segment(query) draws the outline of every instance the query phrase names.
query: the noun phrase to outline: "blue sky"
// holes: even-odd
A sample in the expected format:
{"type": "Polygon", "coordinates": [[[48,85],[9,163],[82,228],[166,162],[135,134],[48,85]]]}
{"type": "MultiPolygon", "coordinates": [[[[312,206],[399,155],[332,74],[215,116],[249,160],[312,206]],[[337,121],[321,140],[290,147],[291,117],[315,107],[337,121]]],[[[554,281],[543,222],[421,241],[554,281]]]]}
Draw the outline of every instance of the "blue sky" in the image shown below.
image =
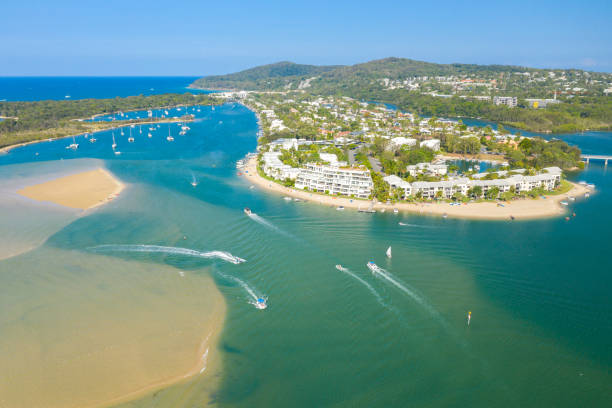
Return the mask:
{"type": "Polygon", "coordinates": [[[126,1],[20,1],[4,0],[0,10],[0,75],[202,75],[232,72],[256,65],[284,60],[316,64],[350,64],[392,56],[444,63],[512,64],[539,67],[579,68],[612,73],[612,0],[470,1],[453,0],[421,1],[310,1],[306,2],[278,1],[126,1]]]}

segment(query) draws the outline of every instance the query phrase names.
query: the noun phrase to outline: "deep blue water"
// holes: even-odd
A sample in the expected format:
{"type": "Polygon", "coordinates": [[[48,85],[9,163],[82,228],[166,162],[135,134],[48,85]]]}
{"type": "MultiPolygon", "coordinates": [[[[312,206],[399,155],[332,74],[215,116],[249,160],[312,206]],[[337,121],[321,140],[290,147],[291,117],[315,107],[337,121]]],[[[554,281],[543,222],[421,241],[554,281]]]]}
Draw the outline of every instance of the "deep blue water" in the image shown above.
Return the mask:
{"type": "Polygon", "coordinates": [[[199,77],[0,77],[0,101],[64,100],[69,99],[104,98],[124,97],[134,95],[150,95],[167,93],[208,92],[186,88],[199,77]]]}

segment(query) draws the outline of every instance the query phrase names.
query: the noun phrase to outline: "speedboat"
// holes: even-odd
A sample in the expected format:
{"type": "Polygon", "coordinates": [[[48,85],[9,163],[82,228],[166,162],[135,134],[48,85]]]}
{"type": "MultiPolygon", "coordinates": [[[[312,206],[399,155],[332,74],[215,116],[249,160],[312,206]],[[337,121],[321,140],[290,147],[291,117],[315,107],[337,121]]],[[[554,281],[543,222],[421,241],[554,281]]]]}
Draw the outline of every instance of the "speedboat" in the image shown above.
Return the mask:
{"type": "Polygon", "coordinates": [[[335,267],[337,270],[344,271],[345,269],[342,265],[338,264],[336,265],[335,266],[335,267]]]}
{"type": "Polygon", "coordinates": [[[286,201],[292,201],[292,198],[290,197],[284,197],[282,198],[286,201]]]}
{"type": "Polygon", "coordinates": [[[172,136],[168,136],[166,139],[169,141],[174,141],[174,138],[172,136]]]}
{"type": "Polygon", "coordinates": [[[194,188],[195,187],[199,184],[197,182],[193,181],[192,180],[191,184],[194,188]]]}
{"type": "Polygon", "coordinates": [[[267,302],[265,298],[258,298],[254,304],[256,308],[262,310],[267,308],[267,302]]]}
{"type": "Polygon", "coordinates": [[[566,201],[561,201],[560,204],[566,206],[568,205],[568,202],[566,201]]]}
{"type": "Polygon", "coordinates": [[[338,206],[337,209],[339,211],[343,211],[345,209],[344,206],[338,206]]]}
{"type": "Polygon", "coordinates": [[[244,213],[249,216],[252,214],[251,210],[247,207],[245,208],[244,209],[244,213]]]}
{"type": "Polygon", "coordinates": [[[379,268],[378,267],[373,261],[369,261],[367,264],[367,267],[374,273],[376,273],[377,272],[379,268]]]}

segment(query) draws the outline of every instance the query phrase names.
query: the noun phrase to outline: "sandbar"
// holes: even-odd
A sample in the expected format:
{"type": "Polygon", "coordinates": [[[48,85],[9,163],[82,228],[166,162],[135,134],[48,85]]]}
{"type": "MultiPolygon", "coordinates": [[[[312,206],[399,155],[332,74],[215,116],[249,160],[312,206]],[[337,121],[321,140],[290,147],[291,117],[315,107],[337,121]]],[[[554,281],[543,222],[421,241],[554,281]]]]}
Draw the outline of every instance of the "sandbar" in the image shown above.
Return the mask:
{"type": "Polygon", "coordinates": [[[75,174],[59,178],[39,184],[29,186],[17,191],[18,194],[37,201],[41,201],[50,202],[67,207],[84,210],[96,207],[108,202],[120,194],[124,188],[124,184],[119,181],[105,169],[99,168],[94,170],[75,174]]]}

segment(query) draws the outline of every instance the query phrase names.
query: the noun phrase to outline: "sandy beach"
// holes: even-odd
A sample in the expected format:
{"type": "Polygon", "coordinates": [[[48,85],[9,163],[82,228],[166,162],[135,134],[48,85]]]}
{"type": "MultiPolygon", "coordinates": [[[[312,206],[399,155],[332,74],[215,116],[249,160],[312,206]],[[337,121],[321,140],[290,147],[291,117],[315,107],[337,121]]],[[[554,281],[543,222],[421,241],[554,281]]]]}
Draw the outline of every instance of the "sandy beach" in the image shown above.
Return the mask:
{"type": "Polygon", "coordinates": [[[407,212],[425,215],[440,216],[445,214],[449,217],[473,219],[502,220],[507,220],[513,217],[517,219],[529,219],[551,217],[565,215],[566,209],[559,203],[571,197],[584,197],[585,193],[591,191],[584,186],[575,183],[568,193],[535,199],[522,199],[503,203],[503,207],[491,202],[483,202],[464,204],[457,206],[446,203],[418,203],[374,204],[370,201],[336,197],[285,187],[277,183],[268,180],[260,176],[257,171],[257,158],[250,159],[247,164],[245,176],[248,181],[264,189],[295,198],[335,208],[341,206],[350,209],[373,209],[379,212],[386,211],[391,211],[395,208],[402,212],[407,212]]]}
{"type": "Polygon", "coordinates": [[[108,202],[120,194],[125,186],[106,170],[101,168],[93,170],[79,173],[59,178],[46,182],[26,187],[17,191],[18,194],[37,201],[43,201],[50,202],[67,207],[84,210],[93,208],[108,202]]]}

